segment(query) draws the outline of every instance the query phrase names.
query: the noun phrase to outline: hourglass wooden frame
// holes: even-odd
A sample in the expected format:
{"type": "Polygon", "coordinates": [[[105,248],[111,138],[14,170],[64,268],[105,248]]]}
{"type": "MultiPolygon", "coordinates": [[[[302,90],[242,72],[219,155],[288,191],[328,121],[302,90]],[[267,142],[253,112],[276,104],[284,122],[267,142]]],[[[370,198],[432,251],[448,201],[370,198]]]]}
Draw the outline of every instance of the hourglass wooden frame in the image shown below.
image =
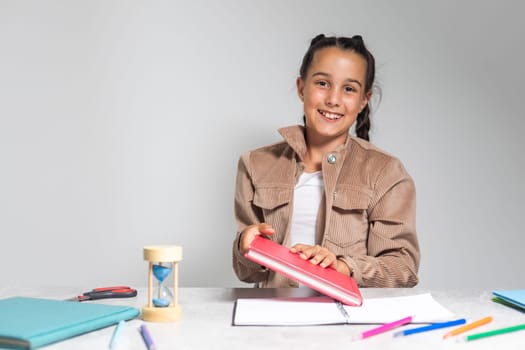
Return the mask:
{"type": "Polygon", "coordinates": [[[159,322],[173,322],[178,321],[181,317],[181,310],[178,304],[178,264],[182,259],[182,247],[174,245],[158,245],[156,246],[147,246],[143,248],[144,261],[145,260],[149,262],[148,281],[148,304],[142,308],[142,317],[144,321],[159,322]],[[165,307],[156,307],[153,303],[153,267],[154,263],[173,263],[172,273],[173,275],[173,299],[170,305],[165,307]]]}

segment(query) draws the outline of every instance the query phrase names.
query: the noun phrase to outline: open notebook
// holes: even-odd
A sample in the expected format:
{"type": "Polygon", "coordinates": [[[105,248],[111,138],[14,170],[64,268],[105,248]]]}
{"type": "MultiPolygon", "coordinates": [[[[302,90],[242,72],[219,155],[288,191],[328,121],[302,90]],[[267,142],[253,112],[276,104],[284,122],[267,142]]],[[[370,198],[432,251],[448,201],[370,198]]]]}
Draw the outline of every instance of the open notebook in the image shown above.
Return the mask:
{"type": "Polygon", "coordinates": [[[299,326],[337,324],[380,324],[394,321],[409,316],[413,317],[412,323],[430,323],[454,319],[454,314],[436,301],[429,292],[417,295],[382,298],[365,298],[361,307],[348,306],[327,297],[285,298],[246,298],[237,300],[234,311],[233,325],[244,326],[299,326]]]}

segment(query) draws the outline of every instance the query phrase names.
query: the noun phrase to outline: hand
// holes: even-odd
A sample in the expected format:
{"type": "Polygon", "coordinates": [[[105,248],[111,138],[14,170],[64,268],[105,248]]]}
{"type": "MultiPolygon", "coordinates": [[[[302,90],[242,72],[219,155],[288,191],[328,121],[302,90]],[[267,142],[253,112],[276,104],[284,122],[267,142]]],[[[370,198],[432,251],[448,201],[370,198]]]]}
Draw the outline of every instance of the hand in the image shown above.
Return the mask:
{"type": "Polygon", "coordinates": [[[333,268],[339,272],[350,275],[350,271],[347,265],[343,262],[338,260],[335,254],[326,248],[316,245],[312,246],[303,244],[297,244],[290,248],[290,251],[294,253],[298,253],[301,258],[305,260],[309,260],[312,264],[319,265],[324,268],[329,267],[333,268]]]}
{"type": "Polygon", "coordinates": [[[243,231],[241,235],[240,246],[240,252],[244,255],[248,250],[251,243],[256,236],[262,234],[267,235],[271,235],[275,233],[275,231],[269,224],[263,223],[258,224],[254,224],[246,227],[243,231]]]}

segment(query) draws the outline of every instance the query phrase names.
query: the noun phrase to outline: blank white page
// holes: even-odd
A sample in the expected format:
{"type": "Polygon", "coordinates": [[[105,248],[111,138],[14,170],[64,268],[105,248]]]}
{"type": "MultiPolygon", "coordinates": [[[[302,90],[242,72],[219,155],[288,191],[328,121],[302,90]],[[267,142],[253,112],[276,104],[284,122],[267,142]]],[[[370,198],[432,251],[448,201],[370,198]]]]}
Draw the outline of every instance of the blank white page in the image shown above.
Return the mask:
{"type": "Polygon", "coordinates": [[[306,297],[302,298],[254,298],[238,299],[235,311],[234,320],[234,325],[273,325],[280,326],[303,325],[340,324],[347,322],[343,314],[339,309],[336,302],[332,299],[327,297],[306,297]]]}
{"type": "Polygon", "coordinates": [[[385,323],[394,321],[409,316],[413,317],[412,323],[429,323],[449,320],[454,317],[453,313],[437,302],[430,293],[416,295],[395,297],[375,298],[365,298],[361,307],[357,307],[343,306],[348,314],[351,323],[385,323]]]}

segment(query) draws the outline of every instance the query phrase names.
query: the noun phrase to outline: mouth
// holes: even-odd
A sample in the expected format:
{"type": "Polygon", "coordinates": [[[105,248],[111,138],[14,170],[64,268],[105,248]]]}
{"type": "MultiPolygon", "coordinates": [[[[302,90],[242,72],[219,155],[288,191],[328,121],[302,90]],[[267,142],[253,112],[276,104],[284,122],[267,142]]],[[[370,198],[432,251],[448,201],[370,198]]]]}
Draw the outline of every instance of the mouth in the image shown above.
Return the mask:
{"type": "Polygon", "coordinates": [[[319,113],[326,119],[333,121],[341,119],[344,115],[342,114],[329,112],[321,110],[318,110],[319,113]]]}

